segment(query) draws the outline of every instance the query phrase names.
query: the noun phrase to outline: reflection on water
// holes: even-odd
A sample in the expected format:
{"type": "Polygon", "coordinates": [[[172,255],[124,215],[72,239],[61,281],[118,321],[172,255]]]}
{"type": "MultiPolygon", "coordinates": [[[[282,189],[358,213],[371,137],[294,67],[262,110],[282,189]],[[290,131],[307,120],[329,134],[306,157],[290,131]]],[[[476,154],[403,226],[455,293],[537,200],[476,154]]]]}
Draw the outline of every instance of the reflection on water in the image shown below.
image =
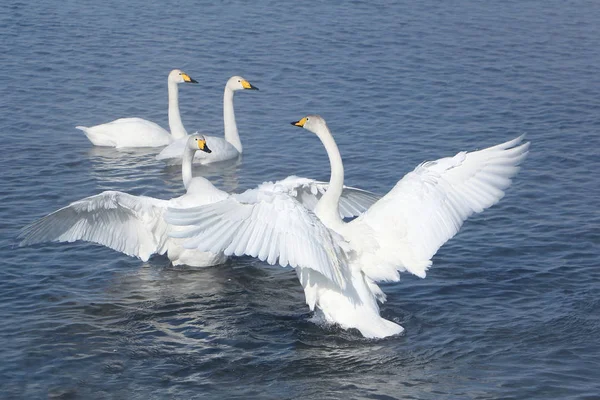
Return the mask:
{"type": "Polygon", "coordinates": [[[159,175],[159,171],[153,158],[159,150],[155,148],[146,148],[120,149],[105,147],[99,147],[91,145],[88,154],[91,164],[91,169],[90,174],[104,186],[112,183],[116,184],[134,182],[138,182],[145,179],[151,179],[159,175]]]}
{"type": "Polygon", "coordinates": [[[90,148],[88,151],[89,156],[93,159],[97,158],[105,162],[114,161],[116,164],[127,165],[127,157],[128,155],[130,160],[144,156],[154,156],[160,152],[161,148],[146,147],[134,148],[119,148],[96,146],[90,144],[90,148]]]}

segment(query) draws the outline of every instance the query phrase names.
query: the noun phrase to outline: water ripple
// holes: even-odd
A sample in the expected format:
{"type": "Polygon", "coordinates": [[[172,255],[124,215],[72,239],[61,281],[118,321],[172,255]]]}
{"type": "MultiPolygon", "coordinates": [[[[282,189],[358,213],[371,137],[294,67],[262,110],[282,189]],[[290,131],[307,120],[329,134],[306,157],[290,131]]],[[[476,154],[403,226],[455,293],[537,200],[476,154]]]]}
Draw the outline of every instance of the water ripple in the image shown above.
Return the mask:
{"type": "Polygon", "coordinates": [[[3,262],[0,274],[0,337],[3,343],[0,380],[5,398],[235,398],[506,399],[595,398],[599,391],[598,336],[600,214],[596,205],[600,194],[598,149],[600,145],[597,92],[600,82],[599,6],[594,2],[421,2],[335,2],[317,5],[265,1],[186,4],[134,2],[11,2],[0,11],[1,52],[0,126],[4,134],[4,157],[0,158],[0,250],[3,262]],[[287,123],[313,111],[323,115],[333,130],[345,161],[347,183],[385,194],[400,177],[422,161],[491,145],[526,132],[532,152],[500,205],[472,218],[437,255],[425,281],[405,274],[399,284],[383,285],[389,301],[381,307],[382,315],[405,326],[404,336],[368,341],[355,332],[324,325],[309,312],[295,274],[246,257],[217,267],[202,269],[171,266],[164,256],[145,263],[92,244],[45,244],[20,249],[15,238],[19,229],[37,218],[78,199],[109,189],[167,199],[183,193],[179,169],[154,160],[155,150],[95,149],[75,126],[96,124],[134,115],[167,126],[165,73],[176,66],[192,74],[201,84],[180,90],[181,113],[187,128],[218,135],[222,134],[222,91],[228,76],[242,74],[262,89],[254,95],[236,95],[236,115],[245,150],[243,157],[230,164],[193,169],[227,191],[238,191],[293,174],[327,180],[329,165],[318,139],[288,127],[287,123]]]}

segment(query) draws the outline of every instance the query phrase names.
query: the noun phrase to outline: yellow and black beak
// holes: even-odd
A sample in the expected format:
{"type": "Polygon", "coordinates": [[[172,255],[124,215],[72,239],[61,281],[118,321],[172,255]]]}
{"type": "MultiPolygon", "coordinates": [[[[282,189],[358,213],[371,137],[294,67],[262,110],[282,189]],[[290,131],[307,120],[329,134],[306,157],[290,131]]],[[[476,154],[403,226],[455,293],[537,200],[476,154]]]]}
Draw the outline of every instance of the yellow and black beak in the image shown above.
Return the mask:
{"type": "Polygon", "coordinates": [[[181,73],[182,79],[183,77],[184,82],[189,83],[197,83],[199,82],[193,79],[188,75],[185,73],[181,73]]]}
{"type": "Polygon", "coordinates": [[[307,118],[305,117],[298,121],[292,122],[290,123],[293,125],[299,127],[304,127],[305,124],[307,120],[307,118]]]}
{"type": "Polygon", "coordinates": [[[197,140],[198,148],[198,149],[203,151],[207,153],[211,153],[213,151],[209,149],[206,143],[206,140],[202,139],[203,140],[197,140]]]}
{"type": "Polygon", "coordinates": [[[247,81],[246,80],[242,80],[241,82],[242,86],[244,89],[253,90],[259,90],[259,89],[251,84],[247,81]]]}

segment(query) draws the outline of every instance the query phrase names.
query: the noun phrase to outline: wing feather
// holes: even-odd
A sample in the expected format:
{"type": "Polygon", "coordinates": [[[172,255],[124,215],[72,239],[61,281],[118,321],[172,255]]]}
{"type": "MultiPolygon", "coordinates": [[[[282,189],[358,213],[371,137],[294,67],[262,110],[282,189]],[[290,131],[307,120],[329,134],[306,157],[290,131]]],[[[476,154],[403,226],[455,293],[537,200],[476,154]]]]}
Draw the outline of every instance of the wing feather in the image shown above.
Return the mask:
{"type": "Polygon", "coordinates": [[[128,255],[137,257],[145,261],[153,254],[165,254],[168,226],[163,219],[163,214],[167,207],[168,201],[141,196],[134,196],[126,193],[114,191],[106,191],[97,195],[85,198],[60,209],[44,217],[22,229],[19,235],[21,246],[53,241],[58,242],[73,242],[79,240],[97,243],[128,255]]]}
{"type": "Polygon", "coordinates": [[[197,249],[203,251],[222,252],[226,255],[249,255],[272,264],[313,269],[344,289],[349,276],[346,255],[340,244],[343,239],[325,227],[315,215],[286,193],[277,193],[254,189],[219,202],[199,207],[185,209],[169,208],[166,214],[166,220],[170,223],[187,227],[170,233],[171,237],[185,238],[184,247],[197,249]]]}
{"type": "Polygon", "coordinates": [[[518,166],[528,154],[529,143],[523,143],[523,136],[504,143],[471,153],[461,152],[455,156],[421,164],[397,183],[395,187],[364,214],[348,225],[352,244],[362,246],[362,263],[365,273],[373,280],[395,280],[399,278],[398,271],[405,270],[424,278],[433,256],[442,245],[456,234],[466,219],[474,213],[479,213],[498,202],[504,195],[504,191],[511,183],[511,178],[520,170],[518,166]]]}
{"type": "MultiPolygon", "coordinates": [[[[326,191],[328,187],[328,183],[322,182],[307,178],[302,178],[294,176],[290,176],[282,180],[275,182],[265,182],[257,188],[262,191],[286,193],[294,198],[301,204],[312,212],[319,200],[326,191]]],[[[363,213],[381,197],[377,195],[361,189],[345,186],[340,197],[339,208],[341,218],[350,218],[358,216],[363,213]]]]}

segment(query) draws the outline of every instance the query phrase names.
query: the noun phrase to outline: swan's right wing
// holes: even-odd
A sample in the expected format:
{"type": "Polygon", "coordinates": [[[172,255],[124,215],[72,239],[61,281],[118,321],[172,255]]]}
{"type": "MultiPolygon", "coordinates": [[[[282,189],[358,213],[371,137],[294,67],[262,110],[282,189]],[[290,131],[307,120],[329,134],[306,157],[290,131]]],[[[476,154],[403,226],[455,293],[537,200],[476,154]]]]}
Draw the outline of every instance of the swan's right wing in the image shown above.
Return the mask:
{"type": "Polygon", "coordinates": [[[361,248],[363,270],[372,280],[398,280],[398,271],[407,271],[424,278],[433,256],[444,243],[456,234],[466,219],[474,213],[479,213],[498,202],[504,195],[504,191],[511,183],[511,179],[519,170],[518,166],[527,156],[529,143],[522,143],[523,136],[507,142],[474,152],[461,152],[454,156],[424,163],[401,179],[392,190],[360,217],[348,224],[352,243],[361,248]]]}
{"type": "MultiPolygon", "coordinates": [[[[257,189],[268,191],[281,191],[286,193],[293,197],[305,207],[312,211],[320,199],[328,188],[329,183],[317,181],[313,179],[294,176],[290,176],[282,180],[275,182],[266,182],[260,185],[257,189]]],[[[354,187],[344,186],[339,202],[339,210],[341,218],[349,218],[359,216],[382,197],[371,192],[354,187]]]]}
{"type": "Polygon", "coordinates": [[[219,202],[199,207],[183,209],[169,208],[165,219],[172,225],[188,226],[190,228],[171,232],[170,237],[188,238],[183,247],[228,255],[249,255],[273,265],[278,262],[282,266],[290,265],[295,268],[306,268],[313,269],[332,281],[341,288],[345,288],[348,277],[348,270],[343,238],[326,228],[316,216],[287,194],[253,189],[219,202]]]}
{"type": "Polygon", "coordinates": [[[51,241],[62,242],[73,242],[79,240],[97,243],[131,256],[147,261],[152,254],[163,254],[166,250],[165,242],[168,238],[168,226],[164,221],[163,216],[169,201],[140,196],[134,196],[126,193],[114,191],[106,191],[96,195],[82,199],[56,211],[23,228],[19,236],[22,246],[51,241]]]}

